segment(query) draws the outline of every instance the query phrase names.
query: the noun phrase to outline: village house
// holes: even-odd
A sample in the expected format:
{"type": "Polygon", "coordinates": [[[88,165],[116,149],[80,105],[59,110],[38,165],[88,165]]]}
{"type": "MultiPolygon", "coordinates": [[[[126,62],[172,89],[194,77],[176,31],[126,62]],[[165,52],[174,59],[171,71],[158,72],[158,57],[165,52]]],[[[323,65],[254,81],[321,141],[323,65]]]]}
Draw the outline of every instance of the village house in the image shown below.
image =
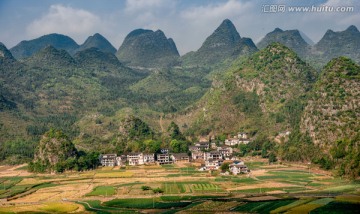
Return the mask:
{"type": "Polygon", "coordinates": [[[210,146],[209,142],[199,142],[195,143],[195,146],[199,148],[198,149],[203,151],[204,150],[209,150],[210,146]]]}
{"type": "Polygon", "coordinates": [[[211,149],[217,149],[217,147],[216,143],[212,142],[210,145],[211,149]]]}
{"type": "Polygon", "coordinates": [[[240,160],[239,157],[232,155],[228,156],[227,156],[223,159],[228,160],[232,160],[233,161],[240,160]]]}
{"type": "Polygon", "coordinates": [[[200,151],[192,151],[191,156],[192,160],[203,160],[204,158],[204,152],[200,151]]]}
{"type": "Polygon", "coordinates": [[[174,163],[177,162],[189,162],[190,160],[190,158],[188,154],[186,153],[173,153],[175,154],[171,154],[171,158],[174,163]]]}
{"type": "Polygon", "coordinates": [[[116,159],[116,165],[119,166],[125,166],[126,164],[127,159],[126,155],[119,155],[121,156],[117,156],[116,159]]]}
{"type": "Polygon", "coordinates": [[[159,165],[167,164],[171,164],[172,162],[170,159],[170,155],[167,153],[164,154],[160,153],[162,154],[157,154],[157,161],[159,165]]]}
{"type": "Polygon", "coordinates": [[[108,166],[113,167],[117,165],[117,159],[116,161],[117,155],[115,154],[102,154],[104,155],[100,155],[100,162],[102,166],[108,166]]]}
{"type": "Polygon", "coordinates": [[[197,152],[200,151],[200,147],[194,146],[189,146],[189,151],[193,152],[197,152]]]}
{"type": "Polygon", "coordinates": [[[222,164],[223,163],[222,159],[209,159],[205,160],[205,169],[208,170],[214,170],[219,169],[219,168],[222,164]]]}
{"type": "Polygon", "coordinates": [[[212,151],[210,152],[205,152],[204,155],[204,159],[205,161],[210,159],[217,160],[221,160],[223,159],[222,154],[216,151],[212,151]]]}
{"type": "Polygon", "coordinates": [[[235,138],[228,138],[230,139],[225,139],[225,145],[230,146],[234,146],[239,144],[239,139],[235,138]]]}
{"type": "Polygon", "coordinates": [[[145,153],[143,156],[143,160],[144,164],[148,164],[155,163],[155,157],[154,153],[145,153]]]}
{"type": "Polygon", "coordinates": [[[250,141],[248,137],[248,134],[243,132],[240,133],[239,132],[237,136],[233,136],[233,138],[229,138],[225,140],[225,145],[230,146],[234,146],[240,144],[248,144],[250,141]]]}
{"type": "Polygon", "coordinates": [[[232,174],[236,175],[242,173],[249,173],[250,171],[246,165],[245,165],[243,161],[234,161],[233,163],[229,165],[229,169],[232,174]]]}
{"type": "Polygon", "coordinates": [[[144,163],[144,158],[143,153],[131,153],[127,155],[127,159],[128,165],[133,165],[131,166],[138,165],[143,165],[144,163]]]}
{"type": "Polygon", "coordinates": [[[226,157],[230,157],[233,153],[233,148],[232,148],[228,146],[223,146],[221,147],[217,147],[217,151],[221,154],[222,154],[224,160],[226,157]]]}
{"type": "Polygon", "coordinates": [[[241,133],[238,133],[238,139],[248,139],[248,133],[243,132],[239,132],[241,133]]]}

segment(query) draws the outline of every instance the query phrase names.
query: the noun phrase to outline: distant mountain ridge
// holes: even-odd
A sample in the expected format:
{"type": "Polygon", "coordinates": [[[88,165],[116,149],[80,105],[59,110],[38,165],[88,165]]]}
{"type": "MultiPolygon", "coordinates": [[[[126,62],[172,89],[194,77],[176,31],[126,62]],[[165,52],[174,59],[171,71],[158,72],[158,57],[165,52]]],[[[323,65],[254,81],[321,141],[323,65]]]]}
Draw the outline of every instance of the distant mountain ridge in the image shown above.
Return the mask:
{"type": "Polygon", "coordinates": [[[177,64],[177,59],[179,58],[179,54],[175,44],[171,38],[167,38],[161,30],[153,31],[152,30],[136,29],[128,34],[125,38],[124,41],[118,50],[116,54],[120,61],[126,65],[130,66],[149,67],[164,67],[171,66],[177,64]]]}
{"type": "Polygon", "coordinates": [[[10,63],[14,61],[15,61],[15,59],[11,53],[4,44],[0,42],[0,65],[4,63],[10,63]]]}
{"type": "Polygon", "coordinates": [[[234,59],[240,54],[249,55],[257,51],[256,47],[252,40],[248,38],[241,38],[234,25],[229,19],[225,19],[212,34],[208,37],[206,39],[202,45],[197,51],[188,53],[183,56],[182,60],[185,64],[194,65],[210,65],[218,63],[226,59],[230,58],[234,59]]]}
{"type": "Polygon", "coordinates": [[[57,49],[62,49],[66,51],[71,54],[73,54],[78,47],[79,49],[79,45],[71,38],[67,36],[60,34],[52,33],[54,34],[51,34],[45,35],[35,39],[27,41],[23,41],[18,44],[12,48],[10,50],[13,55],[16,59],[21,59],[26,58],[32,55],[45,47],[50,45],[57,49]]]}
{"type": "Polygon", "coordinates": [[[33,55],[25,59],[25,62],[28,64],[36,67],[40,65],[47,67],[58,67],[58,68],[70,66],[76,64],[75,60],[74,60],[68,52],[64,50],[58,50],[52,46],[50,45],[49,45],[37,52],[33,55]]]}
{"type": "Polygon", "coordinates": [[[110,53],[115,54],[117,50],[113,46],[107,39],[100,34],[99,33],[95,33],[93,36],[89,36],[86,40],[76,51],[77,52],[90,48],[96,48],[103,52],[107,52],[110,53]]]}
{"type": "Polygon", "coordinates": [[[279,28],[275,28],[272,32],[268,33],[257,45],[258,49],[263,49],[272,43],[277,42],[282,44],[295,51],[300,57],[305,58],[308,53],[310,49],[310,46],[305,40],[301,34],[300,31],[296,30],[289,30],[283,31],[283,30],[279,28]]]}
{"type": "Polygon", "coordinates": [[[350,25],[346,30],[337,32],[330,30],[327,31],[320,41],[316,44],[314,46],[313,54],[321,60],[327,62],[336,57],[345,56],[350,58],[354,60],[359,63],[360,61],[360,32],[354,25],[350,25]]]}

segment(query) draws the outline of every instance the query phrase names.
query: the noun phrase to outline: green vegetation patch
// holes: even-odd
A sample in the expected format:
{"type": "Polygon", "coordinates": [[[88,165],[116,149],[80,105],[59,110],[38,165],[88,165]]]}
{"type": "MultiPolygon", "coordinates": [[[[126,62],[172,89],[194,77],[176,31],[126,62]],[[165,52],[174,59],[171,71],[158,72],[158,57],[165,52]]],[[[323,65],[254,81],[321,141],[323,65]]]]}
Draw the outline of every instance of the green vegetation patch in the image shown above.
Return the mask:
{"type": "Polygon", "coordinates": [[[272,187],[268,188],[256,188],[250,189],[236,190],[232,192],[245,193],[262,193],[274,191],[280,191],[289,192],[298,192],[308,190],[304,187],[272,187]]]}
{"type": "Polygon", "coordinates": [[[291,200],[293,199],[289,200],[285,200],[269,201],[253,202],[249,202],[239,206],[234,209],[234,211],[255,212],[258,213],[268,213],[271,211],[283,206],[285,206],[294,202],[296,200],[291,200]]]}
{"type": "Polygon", "coordinates": [[[360,209],[360,205],[355,203],[339,202],[337,201],[333,201],[323,206],[312,211],[311,212],[311,213],[316,214],[324,213],[331,214],[349,214],[358,213],[360,209]]]}
{"type": "Polygon", "coordinates": [[[104,203],[105,206],[114,207],[128,208],[145,209],[150,209],[154,208],[159,209],[167,209],[175,207],[185,207],[190,204],[192,203],[190,202],[164,202],[160,201],[160,198],[137,198],[135,199],[115,199],[104,203]]]}
{"type": "Polygon", "coordinates": [[[218,177],[214,180],[217,182],[221,182],[230,181],[236,183],[253,184],[255,184],[259,182],[252,178],[243,178],[227,176],[221,176],[223,177],[218,177]]]}
{"type": "Polygon", "coordinates": [[[106,196],[110,196],[115,194],[116,192],[114,187],[112,186],[97,186],[99,187],[95,187],[92,192],[91,192],[85,195],[88,196],[101,196],[99,195],[106,196]]]}
{"type": "Polygon", "coordinates": [[[100,201],[96,200],[90,200],[88,201],[81,201],[75,202],[82,205],[83,205],[87,211],[91,211],[96,213],[99,214],[108,214],[116,212],[117,213],[138,213],[135,211],[121,208],[107,207],[102,205],[100,201]]]}
{"type": "Polygon", "coordinates": [[[329,203],[333,201],[335,199],[331,198],[321,198],[323,199],[318,199],[302,205],[296,207],[289,210],[289,213],[309,213],[309,212],[318,208],[324,206],[329,203]]]}
{"type": "Polygon", "coordinates": [[[200,195],[202,196],[162,196],[159,198],[163,201],[192,201],[197,200],[212,199],[216,199],[226,197],[224,196],[217,196],[209,195],[211,196],[204,195],[200,195]]]}
{"type": "Polygon", "coordinates": [[[308,199],[303,199],[297,200],[293,202],[283,206],[279,207],[278,208],[271,211],[270,213],[282,213],[288,210],[301,205],[309,202],[315,199],[310,198],[308,199]]]}
{"type": "Polygon", "coordinates": [[[219,185],[207,183],[201,183],[197,184],[193,184],[192,186],[192,189],[196,192],[202,192],[200,193],[207,192],[222,192],[224,191],[219,185]]]}

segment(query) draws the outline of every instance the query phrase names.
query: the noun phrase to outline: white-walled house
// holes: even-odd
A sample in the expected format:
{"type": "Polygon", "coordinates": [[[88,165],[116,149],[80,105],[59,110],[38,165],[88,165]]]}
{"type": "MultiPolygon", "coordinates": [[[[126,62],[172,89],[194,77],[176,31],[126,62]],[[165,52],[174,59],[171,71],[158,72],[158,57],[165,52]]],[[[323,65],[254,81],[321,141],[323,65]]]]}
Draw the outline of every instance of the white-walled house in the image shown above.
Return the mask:
{"type": "Polygon", "coordinates": [[[117,165],[117,154],[104,154],[100,155],[100,162],[102,166],[108,166],[113,167],[117,165]]]}
{"type": "Polygon", "coordinates": [[[217,151],[221,154],[222,154],[223,158],[229,157],[231,156],[233,152],[233,148],[232,148],[228,146],[224,146],[220,147],[217,147],[217,151]]]}
{"type": "Polygon", "coordinates": [[[136,165],[143,165],[144,163],[144,158],[143,153],[131,153],[127,155],[127,158],[128,164],[133,166],[136,165]]]}
{"type": "Polygon", "coordinates": [[[157,161],[159,165],[166,164],[171,164],[172,162],[170,159],[170,155],[167,153],[164,154],[160,153],[162,154],[157,154],[157,161]]]}
{"type": "Polygon", "coordinates": [[[155,163],[155,154],[153,153],[144,153],[143,156],[143,160],[144,164],[148,164],[155,163]]]}
{"type": "Polygon", "coordinates": [[[234,161],[233,163],[229,165],[229,169],[232,174],[236,175],[242,173],[249,173],[250,171],[246,165],[245,165],[243,161],[234,161]]]}
{"type": "Polygon", "coordinates": [[[205,161],[211,159],[217,160],[222,159],[223,159],[223,158],[222,154],[216,151],[213,151],[209,152],[205,152],[204,155],[204,159],[205,161]]]}
{"type": "Polygon", "coordinates": [[[189,162],[190,160],[190,158],[188,154],[186,153],[173,153],[175,154],[171,154],[171,158],[174,163],[177,162],[189,162]]]}
{"type": "Polygon", "coordinates": [[[204,158],[204,152],[200,151],[192,151],[191,156],[192,160],[203,160],[204,158]]]}
{"type": "Polygon", "coordinates": [[[220,169],[218,168],[222,165],[223,161],[222,159],[209,159],[205,160],[205,168],[208,170],[213,170],[220,169]]]}

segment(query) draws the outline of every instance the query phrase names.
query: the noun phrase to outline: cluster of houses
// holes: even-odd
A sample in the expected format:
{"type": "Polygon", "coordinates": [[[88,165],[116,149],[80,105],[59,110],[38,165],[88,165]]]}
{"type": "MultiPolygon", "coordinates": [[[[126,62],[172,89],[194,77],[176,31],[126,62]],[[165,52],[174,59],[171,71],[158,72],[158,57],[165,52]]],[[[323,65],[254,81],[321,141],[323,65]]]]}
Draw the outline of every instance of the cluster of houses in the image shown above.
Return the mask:
{"type": "Polygon", "coordinates": [[[238,135],[236,135],[231,138],[226,139],[225,141],[225,145],[230,146],[235,146],[241,144],[248,144],[250,141],[248,137],[248,134],[243,132],[242,133],[238,133],[238,135]]]}
{"type": "Polygon", "coordinates": [[[240,133],[232,138],[226,139],[224,145],[218,146],[214,143],[204,142],[197,142],[194,146],[190,146],[189,149],[191,156],[187,153],[170,153],[168,149],[161,149],[161,152],[157,154],[151,153],[130,153],[126,155],[104,154],[100,156],[100,161],[103,166],[109,166],[113,167],[115,166],[136,165],[157,164],[161,165],[166,164],[171,164],[177,162],[190,162],[190,161],[203,163],[200,170],[216,170],[222,165],[224,161],[234,161],[229,165],[230,170],[233,174],[246,173],[249,171],[244,162],[239,160],[237,156],[233,155],[235,148],[230,147],[242,143],[247,144],[249,141],[246,133],[240,133]]]}
{"type": "Polygon", "coordinates": [[[104,154],[100,155],[100,162],[102,166],[108,166],[112,167],[117,166],[124,166],[128,165],[133,166],[137,165],[156,164],[156,163],[160,165],[165,164],[171,164],[175,162],[183,161],[188,162],[190,161],[190,157],[185,153],[178,153],[170,154],[168,150],[169,149],[162,149],[160,154],[156,154],[156,161],[155,158],[155,154],[153,153],[130,153],[126,155],[122,155],[118,156],[117,154],[104,154]]]}

